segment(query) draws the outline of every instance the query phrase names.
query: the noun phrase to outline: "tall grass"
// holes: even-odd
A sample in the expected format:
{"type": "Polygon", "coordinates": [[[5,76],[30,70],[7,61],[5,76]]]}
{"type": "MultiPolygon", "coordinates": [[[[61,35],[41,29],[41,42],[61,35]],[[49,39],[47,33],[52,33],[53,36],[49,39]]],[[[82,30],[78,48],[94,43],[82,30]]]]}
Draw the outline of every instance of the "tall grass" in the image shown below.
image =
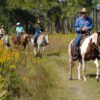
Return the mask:
{"type": "Polygon", "coordinates": [[[96,70],[95,71],[94,63],[93,65],[90,61],[87,65],[87,77],[89,80],[88,82],[78,81],[77,78],[77,63],[76,61],[76,65],[73,69],[73,75],[76,80],[70,81],[68,80],[69,70],[69,61],[67,51],[68,53],[68,45],[71,40],[76,37],[76,34],[74,32],[73,34],[62,35],[62,34],[56,35],[58,34],[49,35],[50,40],[50,44],[45,48],[45,52],[43,54],[41,58],[37,57],[34,57],[33,50],[32,46],[28,47],[25,51],[19,51],[14,49],[13,48],[11,52],[15,53],[16,52],[19,56],[17,60],[16,57],[16,56],[11,57],[8,62],[5,62],[5,66],[10,66],[10,70],[8,67],[6,70],[6,77],[9,82],[7,80],[7,85],[3,85],[5,89],[4,89],[2,89],[2,94],[4,90],[4,94],[7,98],[5,99],[12,100],[88,100],[99,100],[100,96],[100,84],[99,84],[96,82],[94,77],[91,77],[91,75],[94,75],[96,70]],[[10,87],[9,88],[9,89],[6,88],[10,87]]]}

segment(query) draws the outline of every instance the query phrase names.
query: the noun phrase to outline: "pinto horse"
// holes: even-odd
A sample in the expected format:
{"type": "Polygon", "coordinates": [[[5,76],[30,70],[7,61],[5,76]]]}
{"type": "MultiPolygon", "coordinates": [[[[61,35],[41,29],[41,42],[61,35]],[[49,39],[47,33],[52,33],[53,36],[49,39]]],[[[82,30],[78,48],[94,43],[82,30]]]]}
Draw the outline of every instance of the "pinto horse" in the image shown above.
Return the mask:
{"type": "Polygon", "coordinates": [[[100,52],[99,53],[100,45],[100,32],[95,32],[97,33],[93,33],[92,35],[85,37],[86,38],[82,40],[82,44],[81,42],[80,44],[77,51],[78,51],[78,58],[76,60],[74,59],[73,61],[74,51],[74,45],[75,39],[74,39],[70,42],[68,50],[70,65],[70,71],[69,78],[70,80],[74,79],[72,77],[72,68],[74,64],[74,61],[79,60],[77,61],[79,61],[78,72],[78,80],[81,80],[81,75],[79,74],[81,74],[80,70],[81,72],[81,67],[83,67],[83,77],[84,81],[88,80],[86,78],[86,63],[85,65],[86,61],[88,61],[93,60],[96,66],[97,71],[96,74],[96,78],[99,82],[99,72],[100,70],[98,61],[100,58],[99,56],[100,52]]]}
{"type": "Polygon", "coordinates": [[[25,33],[24,33],[20,35],[17,41],[17,37],[14,35],[12,38],[13,43],[16,45],[21,45],[22,49],[25,49],[28,43],[31,43],[31,36],[25,33]]]}
{"type": "MultiPolygon", "coordinates": [[[[39,56],[41,54],[40,51],[41,51],[40,49],[42,46],[42,51],[44,51],[45,46],[49,44],[49,40],[48,35],[46,35],[42,33],[41,33],[37,39],[37,45],[34,45],[34,54],[35,56],[39,56]]],[[[34,40],[33,39],[33,41],[34,41],[34,40]]]]}
{"type": "Polygon", "coordinates": [[[6,47],[10,47],[10,45],[8,35],[3,35],[1,39],[1,40],[4,44],[6,47]]]}

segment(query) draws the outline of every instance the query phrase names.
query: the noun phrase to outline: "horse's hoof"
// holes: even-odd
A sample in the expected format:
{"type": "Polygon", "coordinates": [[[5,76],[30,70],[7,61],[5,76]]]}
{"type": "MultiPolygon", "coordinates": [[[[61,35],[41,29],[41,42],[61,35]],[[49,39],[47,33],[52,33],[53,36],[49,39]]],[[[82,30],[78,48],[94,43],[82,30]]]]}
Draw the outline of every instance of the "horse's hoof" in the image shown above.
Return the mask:
{"type": "Polygon", "coordinates": [[[79,81],[82,81],[82,78],[78,78],[79,81]]]}
{"type": "Polygon", "coordinates": [[[99,82],[99,78],[97,76],[96,78],[97,82],[99,82]]]}
{"type": "Polygon", "coordinates": [[[84,78],[83,77],[84,81],[88,81],[86,80],[88,79],[84,78]]]}
{"type": "Polygon", "coordinates": [[[71,77],[69,77],[69,80],[73,80],[73,78],[71,77]]]}
{"type": "Polygon", "coordinates": [[[99,78],[98,77],[97,82],[99,82],[99,78]]]}

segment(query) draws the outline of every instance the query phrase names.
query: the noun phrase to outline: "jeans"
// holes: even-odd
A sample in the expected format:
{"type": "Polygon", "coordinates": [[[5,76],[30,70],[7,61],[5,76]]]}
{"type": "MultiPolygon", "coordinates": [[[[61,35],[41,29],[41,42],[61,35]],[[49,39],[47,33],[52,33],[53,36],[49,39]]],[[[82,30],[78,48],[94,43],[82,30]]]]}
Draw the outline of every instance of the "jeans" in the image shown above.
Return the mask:
{"type": "Polygon", "coordinates": [[[75,41],[74,48],[74,53],[76,53],[76,50],[79,45],[82,38],[82,34],[78,34],[78,35],[75,41]]]}
{"type": "Polygon", "coordinates": [[[37,44],[37,39],[40,33],[39,31],[36,31],[34,37],[34,43],[37,44]]]}

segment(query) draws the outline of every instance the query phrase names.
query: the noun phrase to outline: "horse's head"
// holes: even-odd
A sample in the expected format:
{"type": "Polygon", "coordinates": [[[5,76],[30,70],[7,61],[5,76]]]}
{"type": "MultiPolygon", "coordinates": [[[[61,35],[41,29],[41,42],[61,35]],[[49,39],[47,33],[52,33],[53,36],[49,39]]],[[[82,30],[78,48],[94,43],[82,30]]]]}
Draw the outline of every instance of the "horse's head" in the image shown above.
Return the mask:
{"type": "Polygon", "coordinates": [[[49,43],[49,39],[48,35],[45,35],[45,40],[48,45],[49,43]]]}

